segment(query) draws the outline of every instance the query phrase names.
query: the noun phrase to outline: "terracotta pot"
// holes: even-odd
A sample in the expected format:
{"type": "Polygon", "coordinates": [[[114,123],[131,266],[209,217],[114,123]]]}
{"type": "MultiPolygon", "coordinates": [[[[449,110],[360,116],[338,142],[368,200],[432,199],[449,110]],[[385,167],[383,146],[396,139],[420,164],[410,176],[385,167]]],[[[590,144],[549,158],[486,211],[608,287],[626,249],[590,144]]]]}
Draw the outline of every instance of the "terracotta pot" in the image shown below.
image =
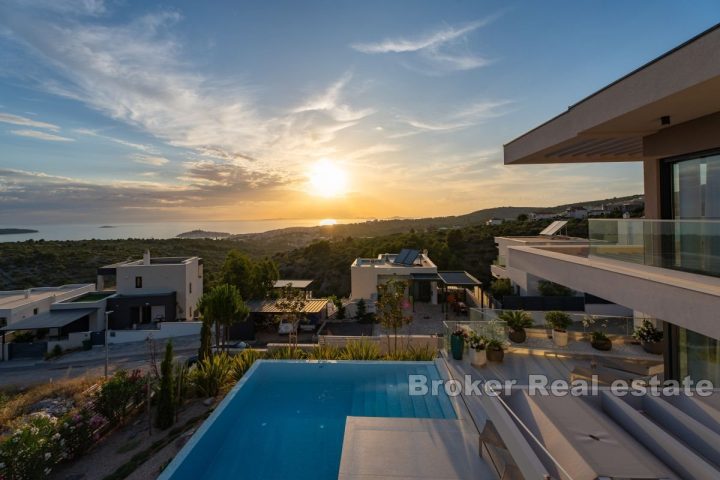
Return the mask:
{"type": "Polygon", "coordinates": [[[656,342],[649,342],[641,341],[641,345],[644,350],[649,353],[654,354],[660,355],[664,353],[664,341],[660,340],[662,341],[656,342]]]}
{"type": "Polygon", "coordinates": [[[567,346],[568,342],[568,333],[567,331],[563,331],[553,330],[553,341],[555,345],[559,347],[563,347],[567,346]]]}
{"type": "Polygon", "coordinates": [[[504,350],[502,349],[487,349],[486,352],[487,360],[493,362],[502,362],[504,357],[504,350]]]}
{"type": "Polygon", "coordinates": [[[523,343],[525,342],[527,338],[527,334],[525,330],[523,329],[517,330],[513,330],[511,328],[508,334],[508,337],[512,342],[517,343],[523,343]]]}
{"type": "Polygon", "coordinates": [[[470,356],[471,364],[480,367],[484,366],[487,362],[487,357],[486,350],[470,350],[470,356]]]}
{"type": "Polygon", "coordinates": [[[612,348],[612,341],[609,339],[603,339],[605,340],[592,341],[591,339],[591,343],[592,347],[598,350],[603,351],[610,351],[612,348]]]}
{"type": "Polygon", "coordinates": [[[465,341],[464,337],[459,335],[451,335],[451,351],[453,359],[458,360],[462,360],[463,356],[464,347],[465,341]]]}

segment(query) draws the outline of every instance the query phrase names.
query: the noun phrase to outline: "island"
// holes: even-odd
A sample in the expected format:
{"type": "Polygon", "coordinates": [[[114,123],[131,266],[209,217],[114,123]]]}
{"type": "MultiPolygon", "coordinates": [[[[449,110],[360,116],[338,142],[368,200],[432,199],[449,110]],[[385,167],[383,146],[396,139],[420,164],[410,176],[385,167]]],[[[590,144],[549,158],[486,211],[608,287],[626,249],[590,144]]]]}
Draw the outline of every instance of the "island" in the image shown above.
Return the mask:
{"type": "Polygon", "coordinates": [[[226,232],[217,232],[201,230],[198,229],[178,234],[176,238],[202,239],[217,239],[226,238],[231,236],[231,234],[226,232]]]}
{"type": "Polygon", "coordinates": [[[103,225],[98,228],[106,229],[111,228],[116,228],[115,226],[111,225],[103,225]]]}
{"type": "Polygon", "coordinates": [[[0,228],[0,235],[23,234],[34,233],[38,233],[38,230],[31,229],[15,228],[0,228]]]}

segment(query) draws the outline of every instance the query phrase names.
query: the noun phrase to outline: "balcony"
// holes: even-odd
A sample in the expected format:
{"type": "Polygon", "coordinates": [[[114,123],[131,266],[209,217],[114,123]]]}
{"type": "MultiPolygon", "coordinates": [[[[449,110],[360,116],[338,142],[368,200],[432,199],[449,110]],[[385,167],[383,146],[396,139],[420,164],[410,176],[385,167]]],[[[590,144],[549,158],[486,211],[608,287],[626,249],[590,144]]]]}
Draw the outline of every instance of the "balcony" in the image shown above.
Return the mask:
{"type": "Polygon", "coordinates": [[[660,220],[638,219],[590,219],[589,224],[590,256],[605,258],[655,267],[677,270],[704,275],[720,277],[720,220],[660,220]]]}

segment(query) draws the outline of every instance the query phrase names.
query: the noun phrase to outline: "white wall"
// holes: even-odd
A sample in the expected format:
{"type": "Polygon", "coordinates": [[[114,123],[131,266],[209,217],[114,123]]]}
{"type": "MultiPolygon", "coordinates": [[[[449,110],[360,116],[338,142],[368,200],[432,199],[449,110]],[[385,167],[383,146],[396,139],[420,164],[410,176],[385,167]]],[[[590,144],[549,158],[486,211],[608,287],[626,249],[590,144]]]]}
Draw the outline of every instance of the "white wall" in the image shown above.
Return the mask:
{"type": "MultiPolygon", "coordinates": [[[[37,314],[48,312],[54,303],[78,296],[95,290],[95,284],[78,284],[77,288],[61,289],[55,287],[30,289],[32,290],[31,296],[40,292],[47,292],[47,295],[43,295],[38,298],[28,298],[26,303],[13,308],[0,308],[0,318],[6,318],[9,325],[28,317],[35,315],[34,309],[37,309],[37,314]]],[[[13,293],[24,296],[25,290],[19,290],[5,293],[13,293]]]]}
{"type": "Polygon", "coordinates": [[[110,330],[108,333],[108,344],[116,344],[145,341],[148,338],[159,339],[170,338],[193,335],[199,335],[202,326],[202,322],[186,321],[184,322],[163,322],[159,324],[159,329],[145,330],[110,330]]]}
{"type": "Polygon", "coordinates": [[[197,303],[203,292],[203,281],[202,266],[197,258],[193,258],[188,261],[178,264],[121,265],[116,268],[117,293],[122,294],[154,294],[175,291],[178,308],[177,319],[190,319],[195,316],[197,303]],[[135,277],[142,277],[142,288],[135,288],[135,277]]]}
{"type": "Polygon", "coordinates": [[[358,300],[362,298],[366,300],[377,300],[377,285],[390,278],[396,277],[402,279],[409,279],[411,273],[437,273],[437,266],[411,266],[405,267],[385,265],[351,265],[351,300],[358,300]],[[382,275],[383,279],[379,279],[382,275]]]}

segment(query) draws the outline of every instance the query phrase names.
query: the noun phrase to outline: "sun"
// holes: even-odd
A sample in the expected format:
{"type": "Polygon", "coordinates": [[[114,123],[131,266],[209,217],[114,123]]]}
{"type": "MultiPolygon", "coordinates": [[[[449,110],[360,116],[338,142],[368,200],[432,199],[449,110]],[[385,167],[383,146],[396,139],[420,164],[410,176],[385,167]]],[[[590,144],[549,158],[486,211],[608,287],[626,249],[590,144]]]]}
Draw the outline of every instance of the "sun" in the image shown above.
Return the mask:
{"type": "Polygon", "coordinates": [[[312,194],[330,198],[341,196],[347,192],[347,176],[345,171],[340,168],[332,160],[322,159],[313,165],[308,173],[309,179],[309,185],[312,194]]]}

